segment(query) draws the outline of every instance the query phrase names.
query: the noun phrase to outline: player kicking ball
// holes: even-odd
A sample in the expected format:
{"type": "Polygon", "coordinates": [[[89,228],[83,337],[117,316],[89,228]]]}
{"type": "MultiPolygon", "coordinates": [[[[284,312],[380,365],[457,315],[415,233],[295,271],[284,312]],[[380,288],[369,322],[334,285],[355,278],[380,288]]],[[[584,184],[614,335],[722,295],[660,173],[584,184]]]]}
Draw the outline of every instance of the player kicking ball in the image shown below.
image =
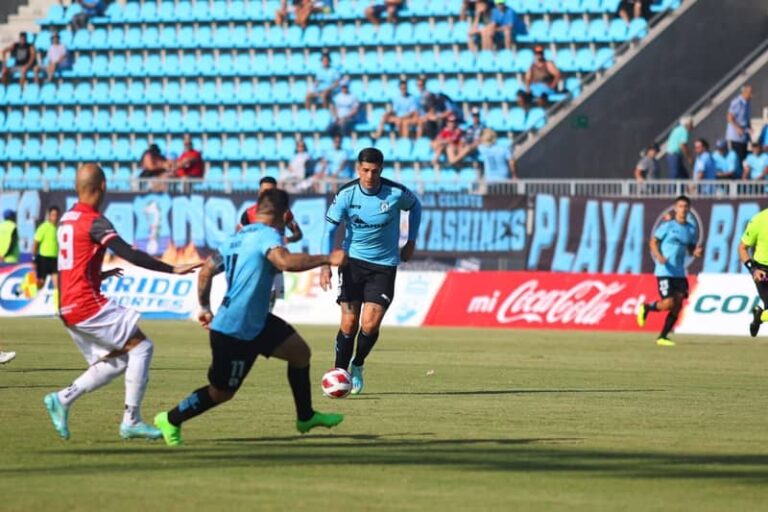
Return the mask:
{"type": "Polygon", "coordinates": [[[310,348],[290,324],[269,312],[269,299],[275,273],[282,271],[301,272],[324,265],[342,266],[346,260],[345,251],[337,250],[328,255],[291,254],[283,245],[283,234],[288,217],[289,196],[284,190],[270,189],[259,195],[259,209],[254,221],[226,240],[204,265],[199,276],[198,291],[200,308],[199,321],[209,332],[212,360],[208,373],[209,384],[194,391],[170,411],[159,413],[155,418],[155,425],[161,430],[167,446],[176,446],[182,444],[181,427],[183,423],[234,397],[258,356],[275,357],[288,362],[287,376],[293,395],[297,415],[296,428],[301,434],[319,426],[334,427],[343,421],[343,415],[315,412],[312,406],[310,382],[310,348]],[[215,318],[210,309],[210,294],[213,277],[220,272],[225,272],[227,291],[215,318]]]}
{"type": "Polygon", "coordinates": [[[140,267],[163,273],[187,274],[199,267],[200,263],[173,267],[133,248],[120,238],[111,223],[99,213],[106,191],[106,180],[102,169],[97,164],[86,164],[78,169],[76,176],[77,203],[62,217],[57,234],[59,248],[58,261],[60,292],[59,314],[68,332],[88,363],[90,367],[69,386],[45,396],[44,403],[58,436],[66,440],[70,437],[68,422],[69,409],[78,398],[107,384],[119,376],[125,373],[125,406],[123,420],[119,429],[120,437],[158,439],[161,435],[160,431],[142,421],[140,408],[147,385],[154,345],[138,327],[139,315],[137,311],[123,307],[101,295],[101,282],[110,276],[121,275],[121,268],[102,273],[101,269],[106,249],[110,250],[118,256],[140,267]]]}
{"type": "Polygon", "coordinates": [[[763,303],[763,309],[757,304],[752,311],[753,318],[749,328],[751,337],[757,336],[762,323],[768,321],[768,272],[768,209],[764,209],[751,218],[744,232],[739,245],[739,256],[741,261],[750,272],[755,283],[758,294],[763,303]]]}
{"type": "MultiPolygon", "coordinates": [[[[342,247],[349,252],[349,261],[339,269],[339,284],[337,301],[341,307],[341,325],[337,334],[335,368],[349,369],[352,379],[352,394],[360,394],[364,386],[363,374],[364,362],[376,343],[384,316],[394,297],[396,272],[399,261],[408,261],[413,255],[421,217],[421,204],[417,197],[403,185],[381,177],[384,161],[382,152],[375,148],[367,148],[359,152],[356,168],[358,179],[349,182],[339,190],[327,212],[324,246],[327,252],[332,248],[337,227],[343,221],[347,227],[342,247]],[[399,250],[400,211],[408,211],[408,242],[399,250]],[[356,335],[357,339],[357,350],[352,360],[356,335]]],[[[326,266],[321,269],[320,284],[324,291],[331,287],[331,269],[326,266]]]]}
{"type": "Polygon", "coordinates": [[[696,245],[698,240],[698,231],[695,225],[687,220],[690,209],[690,199],[684,195],[675,199],[673,218],[662,223],[656,230],[650,242],[650,249],[656,263],[655,268],[659,293],[662,300],[641,305],[637,314],[637,322],[640,327],[644,327],[649,313],[667,311],[667,315],[656,345],[670,347],[676,344],[668,338],[676,323],[684,301],[689,296],[689,288],[686,276],[686,253],[699,258],[703,252],[702,247],[696,245]]]}

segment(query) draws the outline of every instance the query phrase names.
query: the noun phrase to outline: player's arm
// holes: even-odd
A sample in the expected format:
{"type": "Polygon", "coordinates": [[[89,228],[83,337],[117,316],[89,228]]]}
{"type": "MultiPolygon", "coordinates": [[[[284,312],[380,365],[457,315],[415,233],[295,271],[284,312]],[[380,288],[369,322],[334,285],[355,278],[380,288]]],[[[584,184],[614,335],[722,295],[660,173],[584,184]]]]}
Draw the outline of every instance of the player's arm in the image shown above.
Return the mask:
{"type": "Polygon", "coordinates": [[[200,308],[198,315],[198,320],[202,327],[208,329],[213,317],[210,307],[210,297],[212,286],[213,277],[224,270],[223,258],[219,252],[215,251],[202,265],[198,278],[198,301],[200,308]]]}
{"type": "Polygon", "coordinates": [[[405,205],[403,209],[409,212],[408,223],[408,240],[401,250],[400,257],[403,262],[407,261],[411,259],[415,250],[416,240],[417,239],[421,220],[421,205],[420,201],[413,193],[406,189],[400,201],[405,201],[405,205]]]}
{"type": "MultiPolygon", "coordinates": [[[[340,223],[346,214],[346,208],[344,205],[344,198],[337,194],[334,198],[326,214],[326,219],[324,232],[321,247],[323,253],[330,254],[333,248],[336,232],[340,223]]],[[[332,273],[329,265],[325,265],[321,267],[320,280],[320,286],[326,292],[331,286],[331,281],[332,273]]]]}
{"type": "Polygon", "coordinates": [[[2,255],[2,259],[4,259],[11,255],[12,252],[14,247],[15,247],[18,242],[18,232],[16,228],[14,228],[11,234],[11,240],[7,250],[5,254],[2,255]]]}
{"type": "Polygon", "coordinates": [[[655,236],[652,236],[649,245],[652,254],[655,260],[662,264],[666,264],[666,258],[662,255],[660,251],[659,244],[660,240],[655,236]]]}
{"type": "Polygon", "coordinates": [[[291,236],[286,237],[286,242],[291,243],[299,241],[303,238],[303,233],[299,225],[296,221],[295,218],[291,218],[290,222],[286,224],[287,229],[291,232],[291,236]]]}
{"type": "Polygon", "coordinates": [[[284,247],[280,246],[270,250],[267,255],[267,259],[277,268],[282,271],[300,272],[323,266],[339,266],[344,264],[346,260],[346,253],[340,249],[335,250],[326,255],[312,255],[304,253],[291,253],[284,247]]]}

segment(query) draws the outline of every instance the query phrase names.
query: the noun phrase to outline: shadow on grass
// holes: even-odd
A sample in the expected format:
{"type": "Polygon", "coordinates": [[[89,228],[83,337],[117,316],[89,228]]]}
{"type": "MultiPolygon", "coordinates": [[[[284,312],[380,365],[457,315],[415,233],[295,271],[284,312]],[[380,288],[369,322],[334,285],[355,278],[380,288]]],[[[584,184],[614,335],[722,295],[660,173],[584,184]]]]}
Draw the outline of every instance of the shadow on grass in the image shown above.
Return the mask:
{"type": "Polygon", "coordinates": [[[430,432],[384,435],[323,435],[195,440],[178,449],[169,449],[158,443],[127,447],[81,447],[41,451],[40,456],[50,462],[44,466],[0,470],[0,475],[22,474],[91,475],[107,472],[111,473],[216,470],[223,467],[232,468],[268,469],[326,465],[357,467],[377,466],[399,468],[431,467],[467,471],[492,471],[518,473],[582,474],[591,477],[622,478],[726,480],[760,484],[768,483],[768,455],[740,454],[697,454],[584,449],[568,444],[579,444],[583,439],[563,437],[540,438],[434,439],[430,432]]]}
{"type": "Polygon", "coordinates": [[[59,388],[62,386],[55,384],[33,384],[31,385],[16,385],[0,386],[0,390],[23,389],[43,388],[55,390],[58,386],[59,388]]]}
{"type": "MultiPolygon", "coordinates": [[[[400,395],[407,396],[411,395],[418,396],[455,396],[468,395],[472,396],[491,395],[512,395],[541,394],[545,393],[549,394],[584,393],[620,393],[661,392],[666,390],[660,389],[528,389],[511,389],[509,390],[472,390],[450,391],[412,392],[405,391],[370,393],[366,393],[367,396],[382,396],[387,395],[396,396],[400,395]]],[[[354,397],[355,401],[362,397],[354,397]]]]}

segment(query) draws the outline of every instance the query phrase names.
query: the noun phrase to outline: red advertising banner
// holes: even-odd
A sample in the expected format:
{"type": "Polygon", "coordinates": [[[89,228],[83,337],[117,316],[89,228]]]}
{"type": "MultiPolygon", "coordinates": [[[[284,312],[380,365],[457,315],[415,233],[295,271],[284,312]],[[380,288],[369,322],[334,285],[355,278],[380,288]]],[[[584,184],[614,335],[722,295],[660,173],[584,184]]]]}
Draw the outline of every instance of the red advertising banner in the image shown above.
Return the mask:
{"type": "MultiPolygon", "coordinates": [[[[423,324],[429,326],[530,328],[637,331],[636,314],[638,304],[658,299],[656,278],[652,275],[560,273],[532,272],[449,272],[423,324]]],[[[665,315],[655,314],[649,317],[645,330],[652,332],[660,330],[665,315]]],[[[691,276],[689,282],[692,291],[695,285],[695,277],[691,276]]]]}

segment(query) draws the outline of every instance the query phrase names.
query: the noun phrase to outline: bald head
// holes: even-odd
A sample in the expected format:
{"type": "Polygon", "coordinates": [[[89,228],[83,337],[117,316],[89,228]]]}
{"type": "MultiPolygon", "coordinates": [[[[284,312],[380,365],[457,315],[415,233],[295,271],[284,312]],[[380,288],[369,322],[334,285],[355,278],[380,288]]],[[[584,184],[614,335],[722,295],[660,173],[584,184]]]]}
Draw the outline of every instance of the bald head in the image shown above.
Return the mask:
{"type": "Polygon", "coordinates": [[[88,204],[97,208],[100,204],[106,189],[106,180],[104,172],[98,164],[92,163],[83,164],[77,171],[76,176],[76,189],[79,201],[88,204]]]}

